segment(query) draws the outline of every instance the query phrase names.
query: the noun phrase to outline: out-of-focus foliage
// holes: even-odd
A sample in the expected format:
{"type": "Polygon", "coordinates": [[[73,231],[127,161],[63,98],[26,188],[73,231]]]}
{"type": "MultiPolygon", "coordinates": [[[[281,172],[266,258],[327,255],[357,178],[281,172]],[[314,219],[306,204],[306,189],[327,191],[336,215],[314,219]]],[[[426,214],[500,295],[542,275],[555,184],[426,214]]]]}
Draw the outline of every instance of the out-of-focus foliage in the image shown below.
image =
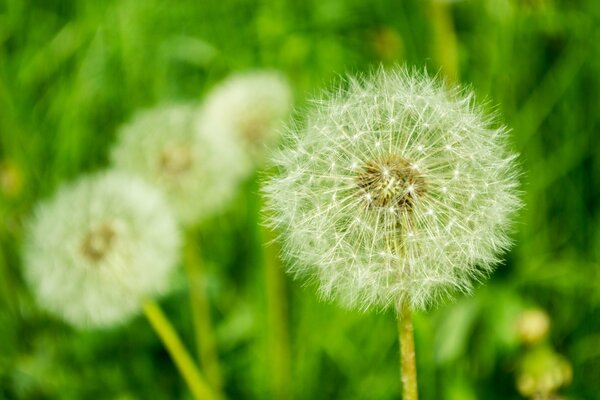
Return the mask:
{"type": "MultiPolygon", "coordinates": [[[[37,200],[48,197],[62,182],[105,167],[117,128],[138,110],[165,102],[197,100],[229,73],[265,67],[281,70],[291,80],[300,109],[306,98],[331,84],[341,73],[365,71],[379,64],[407,63],[436,71],[429,4],[422,0],[194,1],[123,0],[119,1],[0,0],[0,399],[166,399],[190,397],[168,356],[143,317],[109,331],[78,332],[38,310],[22,278],[20,254],[24,224],[37,200]]],[[[481,99],[490,98],[513,133],[513,148],[521,153],[525,207],[521,214],[514,247],[505,264],[474,294],[415,317],[420,392],[423,399],[518,399],[517,375],[536,348],[520,343],[517,329],[520,313],[531,306],[542,307],[550,317],[550,328],[541,345],[570,364],[573,382],[559,392],[571,399],[592,399],[600,397],[600,93],[600,3],[596,0],[467,0],[450,3],[456,33],[461,82],[470,84],[481,99]]],[[[228,396],[238,399],[269,398],[269,361],[262,236],[258,227],[258,184],[250,179],[228,211],[203,225],[202,247],[207,263],[209,291],[228,396]]],[[[398,345],[393,314],[356,314],[316,300],[313,289],[287,279],[294,399],[390,399],[399,397],[398,345]]],[[[178,290],[161,302],[191,349],[193,338],[185,279],[180,276],[178,290]]]]}

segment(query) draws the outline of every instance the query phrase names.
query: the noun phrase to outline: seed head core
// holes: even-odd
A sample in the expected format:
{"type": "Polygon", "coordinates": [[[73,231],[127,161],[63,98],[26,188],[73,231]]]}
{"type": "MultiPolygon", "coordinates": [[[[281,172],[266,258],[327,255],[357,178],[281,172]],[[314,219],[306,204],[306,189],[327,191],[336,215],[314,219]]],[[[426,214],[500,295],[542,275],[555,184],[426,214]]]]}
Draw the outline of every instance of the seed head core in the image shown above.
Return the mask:
{"type": "Polygon", "coordinates": [[[416,167],[407,160],[395,154],[389,154],[377,160],[371,160],[364,164],[356,178],[356,182],[361,194],[367,200],[367,207],[372,208],[390,207],[410,210],[413,206],[415,200],[423,195],[426,190],[425,180],[416,167]]]}
{"type": "Polygon", "coordinates": [[[116,234],[116,230],[110,225],[112,224],[105,223],[98,228],[91,230],[85,237],[81,245],[81,250],[84,256],[94,263],[97,263],[103,260],[113,245],[116,234]]]}
{"type": "Polygon", "coordinates": [[[240,119],[239,124],[239,130],[249,145],[254,148],[258,148],[264,145],[270,130],[275,125],[264,115],[266,111],[256,110],[254,113],[247,115],[240,119]]]}
{"type": "Polygon", "coordinates": [[[160,155],[160,168],[168,175],[177,176],[189,170],[192,166],[192,157],[189,149],[182,145],[180,146],[170,146],[165,148],[160,155]]]}

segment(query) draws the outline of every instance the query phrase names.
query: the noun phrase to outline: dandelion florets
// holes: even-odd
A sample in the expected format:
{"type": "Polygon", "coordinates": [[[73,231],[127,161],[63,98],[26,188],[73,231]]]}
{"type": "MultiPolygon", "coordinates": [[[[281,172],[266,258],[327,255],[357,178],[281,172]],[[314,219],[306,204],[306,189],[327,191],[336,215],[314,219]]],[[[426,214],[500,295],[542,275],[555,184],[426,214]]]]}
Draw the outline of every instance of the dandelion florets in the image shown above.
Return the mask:
{"type": "Polygon", "coordinates": [[[473,94],[450,88],[424,74],[397,69],[390,71],[381,70],[364,79],[349,79],[348,88],[317,101],[304,126],[290,129],[284,147],[273,157],[279,173],[266,184],[270,222],[281,230],[285,256],[291,261],[290,270],[297,275],[316,280],[323,297],[337,299],[347,306],[361,309],[384,308],[406,302],[414,309],[422,309],[457,291],[468,291],[476,281],[487,275],[499,260],[500,255],[510,244],[509,233],[512,216],[520,205],[515,157],[506,147],[507,130],[503,127],[493,127],[493,119],[473,104],[473,94]]]}
{"type": "Polygon", "coordinates": [[[175,219],[161,192],[137,178],[114,172],[110,172],[83,178],[63,188],[51,199],[39,205],[29,226],[24,252],[25,275],[40,306],[61,317],[77,327],[97,327],[108,326],[122,322],[138,312],[142,298],[163,294],[168,288],[170,273],[177,263],[180,244],[180,236],[175,219]]]}
{"type": "Polygon", "coordinates": [[[263,163],[266,150],[276,142],[279,137],[284,119],[290,111],[292,102],[292,96],[289,84],[283,75],[277,72],[268,70],[242,73],[231,76],[212,90],[207,96],[203,105],[203,119],[211,131],[232,135],[243,144],[255,163],[263,163]]]}
{"type": "Polygon", "coordinates": [[[113,164],[118,169],[141,176],[164,191],[178,218],[185,225],[192,225],[218,211],[232,199],[240,182],[249,172],[250,164],[241,147],[233,138],[211,129],[200,115],[198,108],[190,105],[172,105],[159,107],[138,113],[131,122],[120,129],[118,141],[113,150],[112,155],[113,164]]]}

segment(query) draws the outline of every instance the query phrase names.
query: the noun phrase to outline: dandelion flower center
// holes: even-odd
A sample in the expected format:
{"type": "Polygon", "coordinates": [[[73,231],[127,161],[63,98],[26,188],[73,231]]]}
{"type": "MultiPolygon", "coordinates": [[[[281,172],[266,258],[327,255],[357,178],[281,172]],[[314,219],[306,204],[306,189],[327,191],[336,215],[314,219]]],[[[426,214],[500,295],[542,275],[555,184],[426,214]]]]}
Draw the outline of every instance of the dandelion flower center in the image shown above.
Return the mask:
{"type": "Polygon", "coordinates": [[[94,263],[100,262],[108,253],[113,245],[116,237],[116,232],[113,226],[109,223],[105,223],[99,227],[90,231],[85,237],[81,246],[81,250],[84,256],[94,263]]]}
{"type": "Polygon", "coordinates": [[[182,145],[178,146],[171,146],[165,147],[160,155],[160,159],[159,161],[162,171],[168,175],[173,176],[177,176],[182,174],[191,169],[192,165],[192,156],[188,148],[182,145]]]}
{"type": "Polygon", "coordinates": [[[259,115],[260,116],[249,116],[244,120],[242,122],[242,126],[241,130],[243,135],[249,142],[254,144],[259,143],[264,139],[263,137],[268,129],[269,125],[265,118],[259,115]]]}
{"type": "Polygon", "coordinates": [[[356,183],[362,196],[366,199],[367,207],[373,208],[388,207],[396,207],[404,209],[411,209],[416,199],[424,194],[426,190],[425,180],[409,161],[395,154],[389,154],[379,159],[371,160],[364,164],[356,178],[356,183]]]}

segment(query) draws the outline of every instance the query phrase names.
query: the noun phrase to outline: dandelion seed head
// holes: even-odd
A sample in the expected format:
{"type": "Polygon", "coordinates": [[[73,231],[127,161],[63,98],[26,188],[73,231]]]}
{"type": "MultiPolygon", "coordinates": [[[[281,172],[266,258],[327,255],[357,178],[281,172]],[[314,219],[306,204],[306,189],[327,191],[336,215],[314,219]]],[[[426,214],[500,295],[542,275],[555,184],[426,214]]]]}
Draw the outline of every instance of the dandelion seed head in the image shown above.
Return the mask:
{"type": "Polygon", "coordinates": [[[221,210],[233,197],[239,184],[250,172],[250,163],[241,146],[229,135],[221,135],[212,129],[196,107],[189,105],[169,105],[143,111],[135,115],[131,121],[120,129],[118,140],[112,152],[113,165],[118,169],[138,175],[162,189],[166,195],[180,222],[186,225],[191,225],[221,210]]]}
{"type": "Polygon", "coordinates": [[[278,141],[282,129],[283,121],[290,112],[292,103],[292,94],[288,81],[278,72],[266,70],[242,73],[231,76],[207,94],[203,107],[203,116],[209,129],[219,134],[225,135],[230,134],[243,143],[254,162],[260,164],[264,162],[266,150],[278,141]]]}
{"type": "Polygon", "coordinates": [[[273,157],[279,173],[267,182],[265,189],[271,224],[282,231],[283,254],[290,262],[294,275],[317,281],[322,297],[338,300],[346,306],[360,309],[385,308],[407,301],[413,309],[424,309],[457,292],[465,292],[492,271],[509,245],[510,222],[520,203],[518,195],[518,172],[514,156],[506,147],[507,130],[494,125],[494,120],[473,103],[473,95],[459,89],[451,89],[422,73],[400,68],[389,71],[380,70],[368,77],[349,79],[348,88],[330,94],[317,102],[303,127],[293,127],[288,130],[284,146],[273,157]],[[331,168],[333,162],[347,167],[331,168]]]}
{"type": "Polygon", "coordinates": [[[60,189],[57,194],[37,207],[28,228],[24,250],[25,276],[40,306],[77,327],[84,328],[104,327],[122,323],[139,311],[141,298],[162,294],[168,289],[170,275],[177,262],[180,243],[180,236],[175,219],[162,193],[138,178],[114,171],[85,177],[60,189]]]}

